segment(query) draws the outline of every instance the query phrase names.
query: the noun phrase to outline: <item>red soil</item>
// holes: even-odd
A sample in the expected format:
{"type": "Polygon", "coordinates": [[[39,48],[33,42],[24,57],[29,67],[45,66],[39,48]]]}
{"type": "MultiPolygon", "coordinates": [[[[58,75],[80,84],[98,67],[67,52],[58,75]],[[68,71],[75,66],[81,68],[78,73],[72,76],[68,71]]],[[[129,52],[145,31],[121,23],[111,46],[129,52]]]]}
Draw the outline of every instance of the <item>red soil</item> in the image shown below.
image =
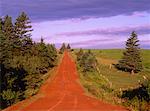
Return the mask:
{"type": "Polygon", "coordinates": [[[68,52],[65,52],[61,63],[58,68],[57,73],[56,71],[57,74],[53,80],[47,80],[47,81],[41,88],[39,92],[39,93],[43,95],[37,99],[29,103],[30,99],[25,100],[14,105],[4,110],[9,111],[126,111],[126,109],[120,106],[110,105],[112,104],[105,103],[101,101],[91,97],[88,97],[85,93],[83,89],[79,83],[77,81],[79,78],[77,73],[76,66],[74,62],[69,55],[68,52]],[[22,105],[27,104],[29,105],[24,106],[22,105]]]}

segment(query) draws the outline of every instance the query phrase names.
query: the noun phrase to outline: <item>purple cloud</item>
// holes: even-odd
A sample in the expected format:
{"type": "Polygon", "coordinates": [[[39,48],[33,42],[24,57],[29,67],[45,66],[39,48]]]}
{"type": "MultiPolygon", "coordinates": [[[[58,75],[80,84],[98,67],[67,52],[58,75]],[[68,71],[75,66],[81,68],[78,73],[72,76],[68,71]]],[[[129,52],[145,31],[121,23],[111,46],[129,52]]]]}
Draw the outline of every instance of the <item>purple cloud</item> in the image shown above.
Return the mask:
{"type": "Polygon", "coordinates": [[[11,15],[14,19],[21,11],[24,11],[28,13],[32,20],[32,21],[36,21],[55,20],[66,19],[75,18],[79,18],[84,19],[90,17],[107,17],[119,15],[131,15],[135,12],[144,12],[144,11],[149,13],[150,11],[150,5],[149,0],[12,0],[1,0],[0,5],[0,16],[4,16],[7,14],[11,15]]]}
{"type": "Polygon", "coordinates": [[[120,48],[124,45],[123,44],[122,45],[123,41],[119,41],[111,39],[96,39],[94,40],[87,40],[74,43],[71,43],[71,46],[75,48],[91,48],[89,49],[93,48],[100,49],[104,49],[107,48],[105,49],[110,48],[120,48]]]}
{"type": "Polygon", "coordinates": [[[79,36],[94,35],[127,35],[133,31],[135,31],[139,34],[150,34],[150,25],[144,25],[142,26],[128,27],[113,28],[101,29],[97,29],[84,31],[72,32],[66,32],[58,34],[56,35],[59,36],[79,36]]]}
{"type": "Polygon", "coordinates": [[[90,40],[82,41],[74,43],[71,44],[74,45],[82,45],[87,44],[85,45],[89,44],[87,45],[92,44],[93,45],[94,44],[102,42],[100,43],[104,42],[102,43],[108,42],[114,40],[110,38],[111,39],[102,39],[90,40]]]}
{"type": "MultiPolygon", "coordinates": [[[[125,46],[125,41],[121,40],[123,41],[112,39],[100,39],[102,40],[98,39],[100,40],[92,40],[84,41],[73,43],[71,43],[71,46],[75,48],[80,48],[95,49],[109,49],[124,48],[125,46]]],[[[141,47],[141,48],[148,49],[150,48],[150,44],[149,46],[150,40],[142,40],[140,41],[141,47]]]]}
{"type": "Polygon", "coordinates": [[[133,30],[137,32],[141,41],[141,46],[145,48],[149,47],[150,23],[149,19],[150,13],[150,5],[149,0],[1,0],[0,5],[0,17],[6,16],[6,14],[10,15],[14,20],[20,12],[25,11],[29,16],[33,25],[34,30],[32,38],[37,41],[39,41],[40,36],[44,36],[46,43],[55,43],[59,47],[62,42],[71,43],[73,47],[99,48],[112,48],[123,47],[124,42],[133,30]]]}

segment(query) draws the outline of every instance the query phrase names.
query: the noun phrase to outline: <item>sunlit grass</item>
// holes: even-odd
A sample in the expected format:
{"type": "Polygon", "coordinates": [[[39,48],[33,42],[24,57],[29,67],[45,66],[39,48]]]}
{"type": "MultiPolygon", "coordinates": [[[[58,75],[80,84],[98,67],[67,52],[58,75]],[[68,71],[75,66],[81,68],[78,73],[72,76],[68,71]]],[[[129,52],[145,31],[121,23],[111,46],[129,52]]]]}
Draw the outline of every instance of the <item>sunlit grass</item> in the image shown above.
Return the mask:
{"type": "MultiPolygon", "coordinates": [[[[114,68],[113,64],[117,63],[122,57],[124,49],[106,49],[104,50],[91,50],[96,56],[99,63],[100,73],[101,74],[105,76],[111,82],[114,89],[118,89],[122,88],[125,89],[129,88],[136,87],[140,84],[138,83],[144,81],[143,76],[147,76],[145,77],[150,78],[150,50],[141,50],[141,54],[143,61],[144,70],[141,72],[134,75],[132,75],[128,72],[126,72],[120,71],[114,68]],[[110,70],[110,66],[111,64],[111,68],[110,70]]],[[[77,48],[74,52],[74,59],[75,57],[75,53],[76,53],[80,50],[78,49],[77,48]]],[[[83,50],[86,51],[88,50],[83,50]]]]}

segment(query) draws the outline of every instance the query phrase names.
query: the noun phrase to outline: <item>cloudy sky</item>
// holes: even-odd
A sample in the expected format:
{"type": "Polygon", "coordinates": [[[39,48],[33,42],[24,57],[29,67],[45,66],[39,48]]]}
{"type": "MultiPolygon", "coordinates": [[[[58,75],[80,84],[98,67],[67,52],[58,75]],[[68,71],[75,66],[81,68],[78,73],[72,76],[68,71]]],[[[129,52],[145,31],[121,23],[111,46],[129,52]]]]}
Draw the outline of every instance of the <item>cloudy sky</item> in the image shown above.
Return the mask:
{"type": "Polygon", "coordinates": [[[143,48],[150,48],[150,0],[0,0],[0,16],[4,16],[7,14],[13,17],[14,21],[17,16],[18,16],[20,12],[25,11],[29,16],[31,20],[34,31],[32,32],[32,36],[33,40],[38,41],[40,40],[41,36],[45,39],[45,42],[50,43],[54,43],[58,45],[64,42],[69,43],[74,47],[79,48],[79,47],[86,48],[120,48],[124,47],[124,42],[130,35],[131,31],[136,31],[140,40],[141,46],[143,48]]]}

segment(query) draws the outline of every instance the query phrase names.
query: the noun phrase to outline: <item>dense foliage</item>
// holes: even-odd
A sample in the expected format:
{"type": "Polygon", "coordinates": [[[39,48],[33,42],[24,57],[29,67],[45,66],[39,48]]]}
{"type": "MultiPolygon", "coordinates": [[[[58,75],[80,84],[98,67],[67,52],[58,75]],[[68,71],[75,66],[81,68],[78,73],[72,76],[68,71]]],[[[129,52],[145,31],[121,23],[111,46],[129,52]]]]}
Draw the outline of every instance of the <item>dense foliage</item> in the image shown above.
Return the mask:
{"type": "Polygon", "coordinates": [[[81,48],[77,54],[77,60],[80,67],[82,67],[82,71],[85,72],[92,71],[96,70],[97,62],[97,60],[94,54],[89,50],[87,52],[83,52],[83,51],[81,48]]]}
{"type": "Polygon", "coordinates": [[[140,48],[138,43],[139,41],[137,37],[137,34],[133,31],[131,34],[130,38],[127,40],[126,45],[126,50],[123,54],[123,56],[122,60],[120,60],[118,64],[116,66],[117,68],[125,71],[130,72],[133,74],[134,73],[136,73],[142,70],[142,62],[141,64],[142,60],[140,54],[140,48]]]}
{"type": "Polygon", "coordinates": [[[42,76],[47,72],[49,68],[51,68],[55,66],[57,62],[57,52],[55,46],[51,44],[45,44],[42,38],[41,42],[37,43],[33,42],[31,38],[31,34],[32,28],[31,23],[26,13],[22,12],[17,18],[15,23],[12,23],[12,18],[7,15],[4,19],[0,18],[0,42],[1,40],[0,47],[0,72],[1,76],[0,87],[1,85],[0,94],[0,105],[1,109],[2,109],[11,105],[17,102],[35,94],[38,90],[38,89],[41,84],[42,80],[42,76]]]}
{"type": "Polygon", "coordinates": [[[140,111],[149,111],[150,95],[150,80],[148,79],[147,79],[142,83],[140,83],[140,87],[138,87],[134,89],[126,90],[122,92],[121,98],[125,100],[123,103],[123,105],[128,106],[126,107],[131,107],[135,110],[140,111]]]}

